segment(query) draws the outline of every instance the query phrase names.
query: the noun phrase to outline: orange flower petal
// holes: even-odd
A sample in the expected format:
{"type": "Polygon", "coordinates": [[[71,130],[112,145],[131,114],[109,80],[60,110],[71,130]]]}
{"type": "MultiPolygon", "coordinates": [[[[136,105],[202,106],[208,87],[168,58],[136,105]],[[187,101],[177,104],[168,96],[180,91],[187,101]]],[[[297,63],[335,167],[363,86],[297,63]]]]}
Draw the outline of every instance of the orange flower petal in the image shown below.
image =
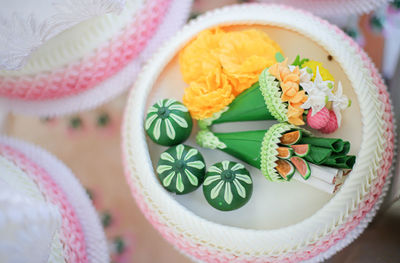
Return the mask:
{"type": "Polygon", "coordinates": [[[233,84],[234,94],[237,95],[247,89],[258,80],[258,78],[262,71],[276,62],[275,57],[276,52],[282,52],[279,46],[273,41],[264,32],[257,30],[245,30],[243,31],[235,31],[224,34],[221,38],[219,44],[219,48],[217,51],[219,60],[223,69],[223,71],[228,77],[229,81],[233,84]]]}
{"type": "Polygon", "coordinates": [[[226,76],[222,73],[218,74],[210,74],[205,78],[201,78],[196,82],[194,81],[190,83],[189,87],[185,89],[183,100],[184,105],[189,109],[191,116],[195,119],[202,119],[207,118],[212,116],[212,114],[221,110],[226,106],[230,104],[234,98],[232,91],[232,87],[228,81],[226,76]]]}
{"type": "Polygon", "coordinates": [[[276,52],[282,52],[279,46],[274,41],[269,38],[267,34],[259,30],[247,30],[227,32],[218,28],[203,31],[182,50],[179,55],[179,61],[183,79],[189,86],[185,91],[183,102],[188,108],[193,118],[198,119],[203,119],[222,109],[231,102],[233,98],[248,88],[257,81],[259,76],[264,69],[276,63],[275,56],[276,52]]]}
{"type": "Polygon", "coordinates": [[[184,81],[187,83],[198,80],[200,77],[205,76],[208,72],[213,71],[217,68],[221,68],[221,65],[214,50],[218,48],[220,39],[224,31],[219,28],[214,29],[206,30],[199,33],[197,37],[192,41],[181,51],[179,55],[179,59],[180,69],[182,73],[184,81]]]}
{"type": "Polygon", "coordinates": [[[303,117],[299,118],[301,117],[290,117],[289,119],[288,117],[288,122],[294,125],[301,126],[299,125],[304,125],[305,123],[302,118],[303,117]]]}
{"type": "Polygon", "coordinates": [[[300,108],[301,104],[302,103],[296,104],[289,103],[287,117],[288,115],[288,122],[295,125],[304,125],[303,117],[304,109],[300,108]]]}
{"type": "Polygon", "coordinates": [[[291,104],[292,103],[304,103],[307,99],[307,95],[306,95],[304,90],[302,90],[298,92],[290,99],[291,104]]]}

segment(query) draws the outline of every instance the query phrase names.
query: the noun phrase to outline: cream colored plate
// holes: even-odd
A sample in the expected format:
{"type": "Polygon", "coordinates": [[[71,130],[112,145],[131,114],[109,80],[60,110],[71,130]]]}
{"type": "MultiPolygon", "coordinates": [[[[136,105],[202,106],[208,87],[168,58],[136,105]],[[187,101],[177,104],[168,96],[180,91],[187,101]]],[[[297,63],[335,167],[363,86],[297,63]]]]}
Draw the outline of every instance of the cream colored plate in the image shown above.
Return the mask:
{"type": "MultiPolygon", "coordinates": [[[[276,229],[297,223],[309,217],[324,206],[333,196],[306,185],[293,180],[289,183],[278,183],[270,182],[264,178],[259,170],[247,165],[254,182],[254,191],[249,203],[240,209],[229,212],[221,212],[208,205],[203,195],[201,187],[193,193],[181,196],[173,195],[178,202],[196,214],[208,220],[226,225],[256,229],[276,229]]],[[[353,102],[351,107],[343,112],[342,126],[334,133],[328,136],[349,140],[352,146],[351,153],[357,155],[361,141],[361,116],[357,99],[348,79],[340,66],[335,60],[329,61],[327,51],[311,40],[295,32],[286,29],[268,26],[231,26],[228,30],[240,30],[248,28],[256,28],[264,31],[282,47],[284,54],[291,61],[298,55],[320,61],[330,70],[336,81],[340,80],[344,88],[344,92],[353,102]]],[[[183,91],[187,84],[183,82],[179,68],[178,60],[176,55],[163,70],[152,89],[147,101],[147,108],[159,99],[171,97],[182,101],[183,91]]],[[[198,126],[194,126],[190,139],[184,143],[198,147],[205,158],[207,167],[222,160],[238,160],[218,150],[203,149],[196,145],[195,138],[198,126]]],[[[273,121],[226,124],[216,126],[214,131],[224,132],[259,129],[265,129],[277,122],[273,121]]],[[[166,149],[148,140],[148,145],[153,167],[157,164],[160,153],[166,149]]]]}

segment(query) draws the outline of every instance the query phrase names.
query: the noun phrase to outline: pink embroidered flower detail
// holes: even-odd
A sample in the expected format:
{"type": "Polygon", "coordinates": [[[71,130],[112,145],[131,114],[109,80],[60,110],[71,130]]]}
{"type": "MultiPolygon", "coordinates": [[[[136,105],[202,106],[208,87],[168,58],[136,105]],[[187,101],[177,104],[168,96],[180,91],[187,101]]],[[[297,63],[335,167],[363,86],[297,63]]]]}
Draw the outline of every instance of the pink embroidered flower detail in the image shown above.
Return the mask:
{"type": "Polygon", "coordinates": [[[330,110],[329,113],[330,118],[326,126],[319,130],[323,133],[327,134],[332,133],[338,129],[338,124],[336,115],[334,111],[330,110]]]}
{"type": "Polygon", "coordinates": [[[316,129],[321,129],[325,127],[330,119],[330,114],[329,110],[325,107],[324,107],[315,114],[313,114],[313,108],[309,109],[309,111],[307,115],[307,123],[311,128],[316,129]]]}

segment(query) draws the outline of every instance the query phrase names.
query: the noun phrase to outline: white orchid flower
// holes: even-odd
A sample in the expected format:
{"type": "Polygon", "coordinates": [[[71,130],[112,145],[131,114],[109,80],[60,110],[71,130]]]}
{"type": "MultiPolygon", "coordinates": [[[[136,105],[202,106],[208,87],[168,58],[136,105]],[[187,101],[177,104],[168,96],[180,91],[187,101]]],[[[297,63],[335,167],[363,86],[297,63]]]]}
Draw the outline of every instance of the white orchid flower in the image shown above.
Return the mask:
{"type": "Polygon", "coordinates": [[[341,82],[339,81],[337,90],[333,95],[332,104],[332,108],[336,116],[337,120],[338,127],[340,127],[341,119],[341,110],[343,110],[347,108],[351,105],[351,102],[346,95],[343,95],[343,91],[341,82]]]}
{"type": "Polygon", "coordinates": [[[324,81],[319,71],[319,67],[317,67],[315,76],[314,83],[317,88],[321,90],[328,96],[328,100],[331,101],[333,100],[333,94],[332,90],[334,86],[334,82],[332,81],[324,81]]]}
{"type": "Polygon", "coordinates": [[[312,76],[313,76],[312,71],[312,70],[307,67],[300,69],[300,86],[302,83],[306,83],[311,82],[312,76]]]}
{"type": "Polygon", "coordinates": [[[323,81],[318,68],[317,67],[316,76],[313,83],[311,80],[312,74],[308,72],[307,68],[303,68],[301,71],[300,82],[300,86],[304,89],[308,96],[307,101],[301,106],[303,109],[307,109],[312,108],[312,117],[317,113],[324,108],[327,102],[332,96],[332,91],[330,87],[332,82],[330,81],[323,81]]]}
{"type": "Polygon", "coordinates": [[[327,98],[328,98],[324,91],[321,90],[317,88],[313,82],[309,82],[311,83],[311,85],[307,83],[307,84],[302,88],[307,92],[308,98],[306,102],[302,104],[301,108],[306,109],[312,108],[312,116],[313,116],[317,113],[324,108],[327,102],[327,98]]]}
{"type": "MultiPolygon", "coordinates": [[[[310,73],[310,69],[307,67],[303,68],[302,68],[299,70],[300,74],[300,86],[303,83],[311,82],[312,76],[313,76],[312,71],[310,73]]],[[[289,69],[292,73],[295,70],[296,66],[292,65],[288,65],[289,69]]]]}

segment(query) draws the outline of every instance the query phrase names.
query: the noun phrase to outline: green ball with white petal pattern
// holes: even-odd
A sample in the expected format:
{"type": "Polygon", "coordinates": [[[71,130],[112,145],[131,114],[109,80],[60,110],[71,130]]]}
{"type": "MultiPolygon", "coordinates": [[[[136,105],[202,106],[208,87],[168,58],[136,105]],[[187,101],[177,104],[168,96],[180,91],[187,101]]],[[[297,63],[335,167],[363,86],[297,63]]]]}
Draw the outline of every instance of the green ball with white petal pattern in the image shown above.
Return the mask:
{"type": "Polygon", "coordinates": [[[203,185],[203,192],[206,199],[210,205],[219,210],[224,211],[229,211],[237,209],[245,205],[249,200],[252,194],[253,188],[252,180],[249,172],[242,164],[225,160],[215,164],[208,169],[203,185]]]}
{"type": "Polygon", "coordinates": [[[185,194],[196,190],[203,182],[205,174],[205,164],[204,159],[200,152],[196,149],[186,145],[181,144],[169,148],[161,154],[156,170],[161,183],[166,190],[178,194],[185,194]]]}
{"type": "Polygon", "coordinates": [[[187,108],[182,103],[172,99],[163,99],[158,101],[152,106],[148,110],[145,122],[145,129],[148,135],[155,143],[166,146],[170,146],[178,144],[186,140],[190,135],[192,128],[192,120],[187,108]]]}

